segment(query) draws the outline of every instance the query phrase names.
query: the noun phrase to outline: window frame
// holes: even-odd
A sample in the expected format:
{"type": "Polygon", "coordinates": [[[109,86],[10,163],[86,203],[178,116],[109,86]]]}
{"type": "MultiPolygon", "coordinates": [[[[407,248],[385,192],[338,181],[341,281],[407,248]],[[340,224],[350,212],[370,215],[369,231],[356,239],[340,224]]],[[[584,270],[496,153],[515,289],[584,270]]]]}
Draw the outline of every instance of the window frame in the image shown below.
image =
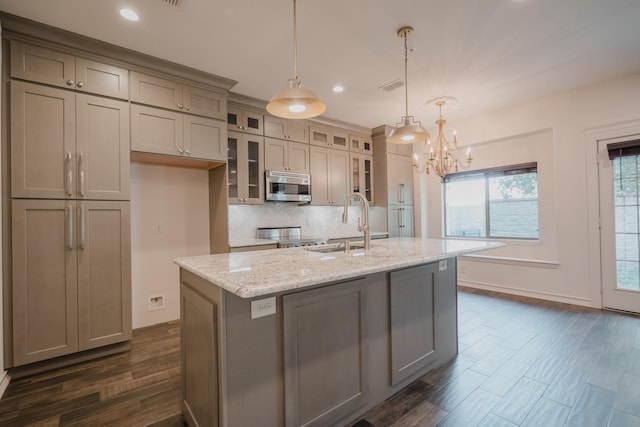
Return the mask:
{"type": "Polygon", "coordinates": [[[538,203],[537,221],[538,220],[537,237],[508,236],[492,236],[490,224],[491,220],[490,213],[490,185],[489,181],[491,177],[516,175],[532,173],[536,173],[536,188],[539,189],[538,162],[533,162],[510,165],[452,173],[447,175],[442,179],[443,213],[443,237],[454,239],[507,240],[514,241],[518,240],[531,241],[539,241],[540,237],[540,218],[539,195],[535,196],[538,203]],[[447,234],[447,197],[446,184],[452,182],[458,182],[481,178],[484,180],[484,185],[485,197],[484,204],[485,226],[485,236],[451,236],[447,234]]]}

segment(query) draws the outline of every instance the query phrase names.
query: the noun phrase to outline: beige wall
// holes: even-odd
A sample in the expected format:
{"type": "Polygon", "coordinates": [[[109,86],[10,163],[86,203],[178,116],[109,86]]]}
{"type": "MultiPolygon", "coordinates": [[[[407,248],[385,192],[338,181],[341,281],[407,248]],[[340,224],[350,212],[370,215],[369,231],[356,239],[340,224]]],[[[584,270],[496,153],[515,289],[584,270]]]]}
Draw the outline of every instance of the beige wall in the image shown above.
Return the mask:
{"type": "MultiPolygon", "coordinates": [[[[594,147],[589,136],[600,129],[624,132],[624,128],[640,119],[640,73],[631,76],[559,94],[447,124],[448,129],[456,129],[462,144],[471,144],[474,150],[474,168],[484,167],[538,160],[540,168],[540,242],[508,242],[506,248],[483,254],[500,257],[494,260],[465,258],[459,264],[459,279],[461,284],[553,300],[600,307],[601,303],[599,291],[599,243],[597,229],[597,182],[591,179],[596,162],[594,147]]],[[[423,206],[416,221],[421,233],[430,237],[441,237],[442,197],[439,181],[428,177],[418,177],[420,184],[417,192],[422,201],[417,206],[423,206]]]]}
{"type": "Polygon", "coordinates": [[[132,295],[133,327],[138,328],[179,318],[179,268],[172,262],[176,257],[209,254],[208,179],[208,171],[153,165],[131,164],[131,206],[132,264],[132,295]],[[155,295],[164,295],[166,308],[153,311],[148,310],[148,298],[155,295]]]}

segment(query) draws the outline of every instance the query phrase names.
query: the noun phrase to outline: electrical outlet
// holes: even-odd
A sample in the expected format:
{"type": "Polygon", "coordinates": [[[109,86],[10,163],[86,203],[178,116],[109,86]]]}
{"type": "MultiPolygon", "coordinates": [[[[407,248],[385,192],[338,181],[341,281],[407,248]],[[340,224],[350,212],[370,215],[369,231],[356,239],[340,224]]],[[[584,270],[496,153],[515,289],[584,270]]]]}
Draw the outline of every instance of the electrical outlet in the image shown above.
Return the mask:
{"type": "Polygon", "coordinates": [[[460,273],[463,274],[467,273],[467,271],[466,266],[462,266],[464,265],[460,266],[460,273]]]}
{"type": "Polygon", "coordinates": [[[442,271],[447,269],[447,260],[440,260],[439,263],[439,271],[442,271]]]}
{"type": "Polygon", "coordinates": [[[256,300],[251,301],[251,318],[254,319],[274,314],[276,313],[276,297],[272,297],[256,300]]]}
{"type": "Polygon", "coordinates": [[[165,309],[165,300],[164,295],[155,295],[153,296],[149,296],[148,301],[148,311],[153,311],[163,309],[165,309]]]}
{"type": "Polygon", "coordinates": [[[160,223],[156,223],[154,226],[154,233],[157,235],[163,235],[164,233],[164,228],[162,224],[160,223]]]}

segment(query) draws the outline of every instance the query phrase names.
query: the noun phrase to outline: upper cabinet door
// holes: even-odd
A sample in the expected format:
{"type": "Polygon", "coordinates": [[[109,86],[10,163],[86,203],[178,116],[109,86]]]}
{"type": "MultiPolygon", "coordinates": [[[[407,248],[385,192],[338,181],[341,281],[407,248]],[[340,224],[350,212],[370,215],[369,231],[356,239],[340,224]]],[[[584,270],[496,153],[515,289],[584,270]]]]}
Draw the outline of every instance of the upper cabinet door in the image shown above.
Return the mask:
{"type": "Polygon", "coordinates": [[[283,139],[287,139],[287,120],[285,119],[264,115],[264,135],[268,137],[283,139]]]}
{"type": "Polygon", "coordinates": [[[16,81],[12,81],[10,86],[11,94],[11,196],[19,198],[39,198],[62,199],[75,197],[76,158],[75,121],[75,94],[65,90],[16,81]]]}
{"type": "Polygon", "coordinates": [[[193,114],[224,120],[227,118],[226,96],[210,90],[184,85],[182,90],[183,98],[182,106],[183,111],[193,114]]]}
{"type": "Polygon", "coordinates": [[[11,67],[11,76],[15,78],[63,87],[75,88],[75,57],[72,55],[16,41],[11,41],[10,49],[11,67]]]}
{"type": "Polygon", "coordinates": [[[227,133],[225,124],[220,121],[196,116],[184,115],[184,155],[189,157],[210,160],[223,161],[227,161],[227,133]]]}
{"type": "Polygon", "coordinates": [[[293,142],[288,142],[288,170],[293,172],[302,173],[308,174],[310,172],[309,157],[309,145],[301,143],[293,142]]]}
{"type": "Polygon", "coordinates": [[[286,141],[270,138],[265,138],[264,153],[264,166],[266,170],[270,170],[283,171],[288,170],[288,142],[286,141]]]}
{"type": "Polygon", "coordinates": [[[173,81],[143,74],[136,72],[130,72],[131,86],[131,101],[179,111],[183,111],[183,106],[182,101],[183,97],[181,84],[173,81]]]}
{"type": "Polygon", "coordinates": [[[184,115],[176,112],[163,110],[155,108],[132,104],[131,107],[131,148],[133,151],[180,156],[184,153],[183,144],[183,121],[184,115]]]}
{"type": "Polygon", "coordinates": [[[128,99],[129,95],[129,85],[128,70],[118,67],[82,58],[76,58],[76,81],[75,88],[80,91],[123,99],[128,99]]]}
{"type": "Polygon", "coordinates": [[[89,93],[124,99],[128,99],[129,95],[128,73],[126,69],[79,57],[54,50],[15,41],[11,41],[11,76],[15,78],[67,88],[89,93]]]}
{"type": "Polygon", "coordinates": [[[263,121],[263,116],[261,112],[257,112],[246,110],[240,107],[228,106],[227,111],[227,120],[228,130],[233,131],[237,131],[259,135],[263,135],[264,130],[263,121]]]}
{"type": "Polygon", "coordinates": [[[76,99],[77,135],[77,168],[78,172],[76,181],[78,198],[100,200],[128,200],[130,196],[129,173],[129,106],[128,102],[81,94],[77,94],[76,99]]]}

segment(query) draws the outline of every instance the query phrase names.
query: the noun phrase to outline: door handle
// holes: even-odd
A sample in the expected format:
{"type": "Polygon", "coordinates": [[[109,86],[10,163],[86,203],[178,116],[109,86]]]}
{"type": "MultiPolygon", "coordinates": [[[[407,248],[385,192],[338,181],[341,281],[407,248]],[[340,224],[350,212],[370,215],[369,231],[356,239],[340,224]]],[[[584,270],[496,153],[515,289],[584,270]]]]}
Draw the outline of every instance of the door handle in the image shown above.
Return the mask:
{"type": "Polygon", "coordinates": [[[80,249],[85,249],[85,207],[81,205],[80,210],[80,220],[79,241],[79,245],[80,249]]]}
{"type": "Polygon", "coordinates": [[[68,228],[67,243],[67,249],[72,251],[73,247],[73,208],[71,207],[67,207],[67,224],[68,228]]]}
{"type": "Polygon", "coordinates": [[[78,162],[79,178],[79,187],[80,197],[84,197],[85,172],[84,171],[84,157],[82,153],[79,156],[78,162]]]}
{"type": "Polygon", "coordinates": [[[73,183],[72,172],[72,168],[71,164],[72,158],[72,153],[69,151],[67,154],[65,164],[66,162],[66,192],[68,196],[72,196],[72,187],[73,183]]]}

